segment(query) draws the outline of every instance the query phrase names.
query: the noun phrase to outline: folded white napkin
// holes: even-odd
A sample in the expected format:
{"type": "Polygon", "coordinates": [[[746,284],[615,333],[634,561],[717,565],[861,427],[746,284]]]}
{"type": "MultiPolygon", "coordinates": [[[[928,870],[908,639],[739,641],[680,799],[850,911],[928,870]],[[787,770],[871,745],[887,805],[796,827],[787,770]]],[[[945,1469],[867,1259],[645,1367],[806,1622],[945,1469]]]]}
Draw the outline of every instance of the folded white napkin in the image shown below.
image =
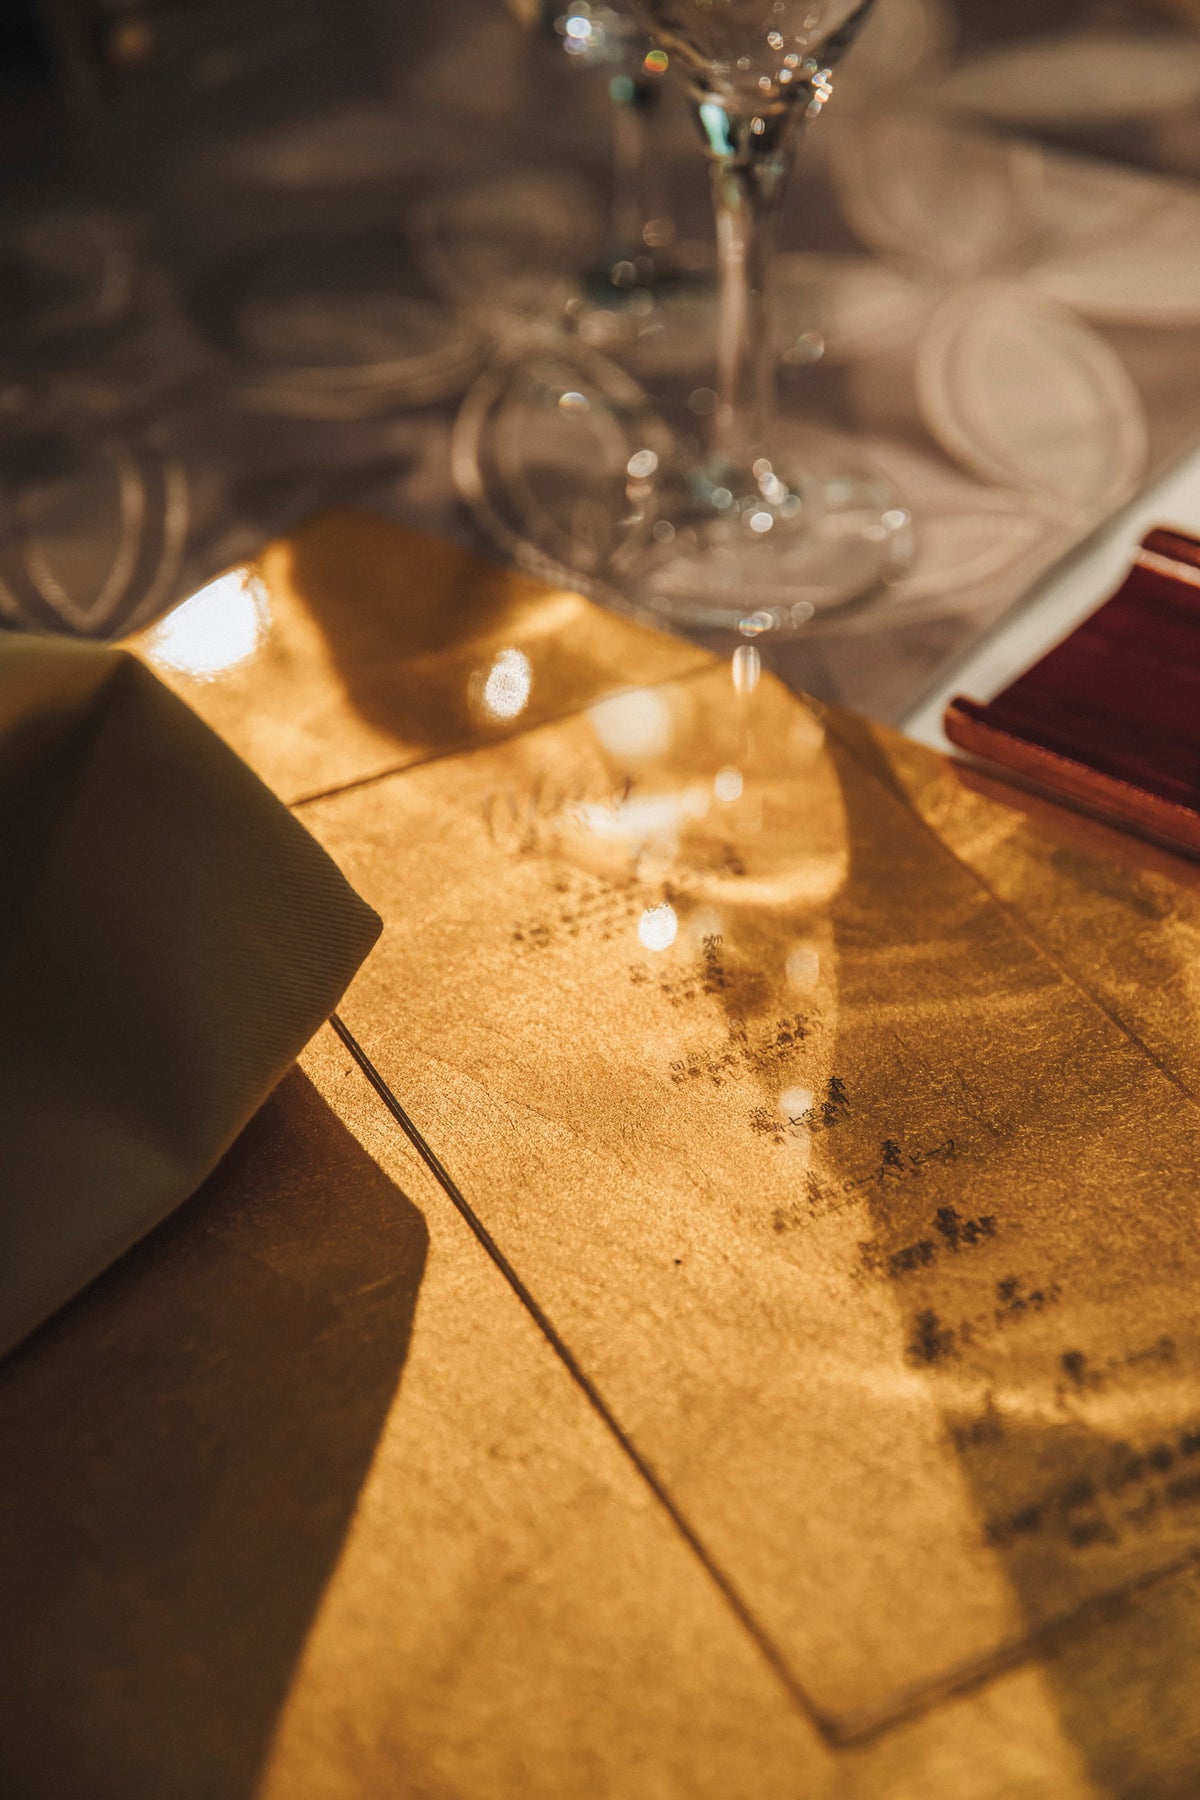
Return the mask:
{"type": "Polygon", "coordinates": [[[381,926],[318,844],[230,750],[130,654],[106,646],[0,635],[0,1354],[11,1346],[194,1191],[335,1005],[381,926]]]}

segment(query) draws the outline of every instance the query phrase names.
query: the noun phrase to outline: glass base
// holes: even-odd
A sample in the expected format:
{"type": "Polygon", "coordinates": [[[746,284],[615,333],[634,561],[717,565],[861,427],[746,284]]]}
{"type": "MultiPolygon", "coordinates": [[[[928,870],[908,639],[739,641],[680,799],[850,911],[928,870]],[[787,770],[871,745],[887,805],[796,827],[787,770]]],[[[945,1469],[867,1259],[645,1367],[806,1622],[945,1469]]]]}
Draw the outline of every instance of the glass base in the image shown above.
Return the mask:
{"type": "Polygon", "coordinates": [[[602,359],[545,351],[486,373],[468,395],[456,427],[453,448],[455,480],[487,531],[519,564],[680,627],[733,629],[747,635],[803,633],[826,614],[887,597],[889,583],[901,577],[913,555],[913,516],[890,481],[850,440],[783,420],[774,432],[773,455],[737,476],[719,467],[690,468],[678,443],[635,381],[602,359]]]}
{"type": "Polygon", "coordinates": [[[629,464],[638,453],[666,466],[672,451],[672,437],[637,382],[614,364],[581,346],[558,340],[533,347],[512,362],[494,364],[471,386],[456,421],[451,444],[452,469],[457,488],[488,535],[522,568],[586,589],[619,588],[624,574],[649,543],[653,521],[629,478],[629,464]]]}
{"type": "Polygon", "coordinates": [[[720,465],[697,473],[670,471],[656,493],[648,543],[639,552],[625,578],[626,591],[660,617],[689,625],[781,634],[805,628],[815,616],[877,594],[906,569],[913,554],[912,515],[889,480],[849,440],[782,421],[772,431],[772,457],[757,459],[750,470],[731,470],[720,465]]]}

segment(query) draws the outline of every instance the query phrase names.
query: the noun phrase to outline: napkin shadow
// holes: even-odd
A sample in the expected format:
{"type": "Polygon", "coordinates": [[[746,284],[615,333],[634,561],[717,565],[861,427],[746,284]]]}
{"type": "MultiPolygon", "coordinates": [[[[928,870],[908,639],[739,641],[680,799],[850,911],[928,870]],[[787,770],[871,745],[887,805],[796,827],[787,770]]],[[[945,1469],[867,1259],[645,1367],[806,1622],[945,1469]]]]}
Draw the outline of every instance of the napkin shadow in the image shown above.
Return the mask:
{"type": "Polygon", "coordinates": [[[0,1367],[0,1788],[9,1800],[217,1800],[250,1800],[313,1616],[338,1556],[405,1361],[429,1239],[423,1216],[376,1166],[299,1071],[293,1071],[196,1197],[0,1367]]]}

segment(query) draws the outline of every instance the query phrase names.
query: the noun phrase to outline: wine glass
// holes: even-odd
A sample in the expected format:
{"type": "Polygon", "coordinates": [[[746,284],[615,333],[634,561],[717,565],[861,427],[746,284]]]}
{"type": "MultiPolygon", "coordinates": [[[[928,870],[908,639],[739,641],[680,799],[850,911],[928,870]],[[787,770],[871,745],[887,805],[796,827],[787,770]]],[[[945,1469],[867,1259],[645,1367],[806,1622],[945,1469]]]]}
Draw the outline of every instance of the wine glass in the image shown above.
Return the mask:
{"type": "Polygon", "coordinates": [[[870,11],[872,0],[636,0],[638,14],[683,85],[702,136],[712,178],[718,251],[717,370],[705,442],[665,430],[645,396],[624,390],[599,368],[548,362],[486,375],[463,407],[453,449],[459,487],[494,534],[523,563],[678,626],[788,635],[809,628],[816,614],[881,599],[913,557],[912,513],[889,480],[854,443],[777,410],[771,291],[774,234],[798,141],[832,96],[836,68],[870,11]]]}
{"type": "Polygon", "coordinates": [[[871,10],[873,0],[637,0],[639,10],[687,89],[710,163],[715,204],[720,283],[716,402],[707,449],[697,466],[669,470],[652,501],[654,520],[647,550],[636,560],[635,586],[660,611],[682,621],[717,625],[746,621],[781,632],[803,626],[815,613],[874,593],[912,557],[912,517],[888,481],[848,444],[783,420],[776,413],[771,283],[773,236],[799,138],[831,98],[838,64],[871,10]]]}
{"type": "Polygon", "coordinates": [[[554,47],[572,66],[604,80],[612,106],[612,176],[606,217],[564,172],[528,169],[492,177],[430,200],[414,214],[420,253],[436,284],[488,334],[505,340],[515,324],[550,325],[578,336],[584,344],[634,355],[662,333],[661,307],[672,307],[694,338],[698,336],[690,311],[702,312],[711,286],[711,257],[704,246],[680,244],[666,201],[653,125],[660,109],[668,56],[649,41],[643,23],[622,0],[503,0],[507,9],[525,30],[554,47]]]}

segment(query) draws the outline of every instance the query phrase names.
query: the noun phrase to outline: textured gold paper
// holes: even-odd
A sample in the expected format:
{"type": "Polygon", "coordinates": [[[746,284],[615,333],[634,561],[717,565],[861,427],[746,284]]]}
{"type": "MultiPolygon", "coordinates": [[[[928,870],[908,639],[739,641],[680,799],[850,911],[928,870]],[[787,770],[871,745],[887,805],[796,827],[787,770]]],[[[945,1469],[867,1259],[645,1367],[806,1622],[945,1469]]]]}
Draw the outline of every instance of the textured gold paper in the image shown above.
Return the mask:
{"type": "Polygon", "coordinates": [[[1158,1061],[1166,1073],[1193,1097],[1200,1096],[1200,867],[1195,862],[970,768],[933,756],[894,732],[859,721],[847,726],[865,766],[883,772],[928,824],[1049,954],[1158,1061]]]}
{"type": "Polygon", "coordinates": [[[707,660],[695,647],[601,612],[570,591],[555,590],[450,544],[350,509],[325,513],[248,565],[221,578],[129,643],[287,802],[526,728],[570,711],[614,689],[679,674],[707,660]]]}
{"type": "Polygon", "coordinates": [[[635,1800],[885,1800],[1010,1800],[1015,1793],[1079,1800],[1096,1795],[1086,1760],[1059,1719],[1059,1687],[1042,1669],[1024,1667],[844,1755],[822,1742],[803,1706],[778,1678],[703,1569],[621,1461],[539,1336],[346,1057],[325,1037],[305,1056],[305,1072],[365,1148],[422,1206],[431,1239],[408,1357],[358,1508],[296,1671],[259,1792],[267,1800],[469,1795],[475,1800],[591,1800],[609,1794],[635,1800]]]}
{"type": "MultiPolygon", "coordinates": [[[[591,658],[569,703],[481,724],[470,707],[499,651],[447,648],[469,752],[420,721],[420,690],[375,642],[388,723],[338,677],[316,613],[262,678],[193,690],[286,793],[324,795],[299,810],[386,919],[384,939],[346,1001],[345,1017],[495,1242],[482,1242],[331,1032],[199,1201],[0,1371],[0,1537],[12,1656],[0,1689],[0,1760],[15,1795],[378,1800],[1097,1800],[1200,1792],[1200,1632],[1195,1111],[1185,1095],[1198,1036],[1185,1006],[1193,898],[1170,858],[1117,867],[1050,815],[1031,836],[959,788],[939,758],[798,702],[760,677],[754,654],[691,676],[668,641],[634,667],[626,625],[579,607],[553,655],[591,658]]],[[[453,557],[466,614],[486,569],[407,537],[336,521],[311,529],[330,585],[395,553],[453,557]]]]}
{"type": "Polygon", "coordinates": [[[732,1796],[807,1795],[830,1758],[487,1257],[326,1030],[195,1201],[0,1369],[0,1657],[0,1789],[8,1800],[247,1800],[252,1793],[284,1800],[575,1797],[604,1793],[732,1796]]]}
{"type": "Polygon", "coordinates": [[[767,682],[739,695],[724,668],[642,695],[641,742],[618,743],[605,710],[304,808],[302,814],[388,921],[382,947],[348,995],[344,1014],[781,1654],[820,1718],[842,1736],[874,1727],[1022,1648],[1043,1627],[1188,1558],[1200,1525],[1199,1322],[1190,1296],[1200,1257],[1188,1249],[1199,1122],[1140,1049],[1030,945],[973,879],[799,702],[767,682]]]}
{"type": "MultiPolygon", "coordinates": [[[[0,1765],[13,1800],[249,1796],[283,1800],[425,1800],[431,1793],[485,1799],[762,1800],[1008,1800],[1015,1792],[1087,1800],[1101,1792],[1059,1714],[1057,1669],[1021,1668],[843,1755],[824,1744],[463,1223],[327,1031],[196,1200],[0,1370],[0,1563],[5,1599],[0,1765]]],[[[1129,1683],[1129,1656],[1122,1666],[1126,1717],[1115,1725],[1091,1706],[1081,1722],[1137,1744],[1152,1688],[1129,1683]]],[[[1081,1674],[1093,1674],[1105,1633],[1090,1633],[1081,1674]]]]}

